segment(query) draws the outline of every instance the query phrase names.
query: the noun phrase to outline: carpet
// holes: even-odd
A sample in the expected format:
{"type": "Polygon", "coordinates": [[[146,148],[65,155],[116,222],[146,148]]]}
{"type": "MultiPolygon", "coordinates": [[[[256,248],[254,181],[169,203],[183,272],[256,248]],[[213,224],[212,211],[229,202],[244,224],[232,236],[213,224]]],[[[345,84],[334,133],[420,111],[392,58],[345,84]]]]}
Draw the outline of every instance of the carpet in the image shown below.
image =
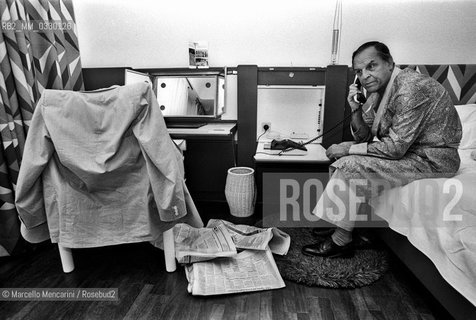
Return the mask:
{"type": "Polygon", "coordinates": [[[291,244],[289,252],[286,256],[281,256],[275,255],[275,259],[279,270],[284,279],[310,286],[318,286],[334,288],[356,288],[368,285],[376,281],[387,271],[389,256],[387,251],[383,248],[372,244],[368,237],[361,235],[354,235],[355,253],[351,258],[337,258],[331,259],[327,258],[306,256],[301,253],[301,248],[305,245],[317,242],[321,239],[312,234],[312,228],[282,228],[281,230],[289,234],[291,238],[291,244]]]}

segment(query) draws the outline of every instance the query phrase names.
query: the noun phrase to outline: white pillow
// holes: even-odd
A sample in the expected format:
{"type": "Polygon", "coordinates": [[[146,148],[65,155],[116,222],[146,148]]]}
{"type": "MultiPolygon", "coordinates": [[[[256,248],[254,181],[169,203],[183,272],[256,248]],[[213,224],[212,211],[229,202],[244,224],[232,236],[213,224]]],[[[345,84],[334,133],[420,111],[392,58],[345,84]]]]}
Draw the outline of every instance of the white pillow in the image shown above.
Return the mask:
{"type": "Polygon", "coordinates": [[[462,138],[460,144],[459,149],[471,149],[476,148],[476,104],[467,104],[465,105],[457,105],[455,106],[461,121],[462,125],[462,133],[463,131],[462,138]]]}

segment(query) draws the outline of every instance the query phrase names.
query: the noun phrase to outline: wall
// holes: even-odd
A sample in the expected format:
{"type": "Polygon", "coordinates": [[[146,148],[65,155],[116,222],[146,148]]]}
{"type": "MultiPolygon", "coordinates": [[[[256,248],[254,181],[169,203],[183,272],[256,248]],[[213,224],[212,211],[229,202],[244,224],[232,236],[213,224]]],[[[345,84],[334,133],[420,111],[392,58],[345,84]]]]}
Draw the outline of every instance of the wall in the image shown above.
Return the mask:
{"type": "MultiPolygon", "coordinates": [[[[76,19],[83,67],[122,67],[127,66],[135,68],[188,67],[188,42],[203,40],[209,42],[209,66],[223,67],[244,64],[256,64],[260,66],[327,66],[330,61],[333,19],[336,0],[246,0],[236,1],[210,0],[195,1],[187,0],[166,1],[146,0],[74,0],[76,19]]],[[[352,52],[363,42],[371,40],[381,40],[389,46],[396,62],[402,64],[476,63],[476,18],[476,0],[343,0],[343,20],[339,63],[350,65],[352,52]]],[[[227,83],[226,111],[222,119],[237,119],[236,76],[228,76],[227,83]]]]}
{"type": "MultiPolygon", "coordinates": [[[[204,40],[209,42],[209,57],[211,66],[235,66],[239,64],[256,64],[260,66],[325,66],[330,62],[331,37],[335,0],[252,0],[230,1],[210,0],[194,1],[186,0],[166,1],[144,0],[74,0],[74,3],[83,67],[129,66],[138,68],[157,67],[188,67],[188,41],[204,40]]],[[[476,63],[476,18],[476,0],[343,0],[343,21],[341,42],[340,63],[351,65],[350,57],[354,49],[364,41],[378,39],[388,44],[397,63],[476,63]]]]}
{"type": "MultiPolygon", "coordinates": [[[[260,141],[266,141],[281,138],[295,138],[306,141],[316,136],[322,132],[322,127],[319,125],[322,121],[323,112],[321,106],[324,106],[324,90],[325,86],[319,87],[302,87],[258,86],[257,117],[257,137],[260,137],[260,141]],[[270,128],[264,135],[263,123],[268,123],[270,128]]],[[[322,142],[321,138],[316,142],[322,142]]]]}

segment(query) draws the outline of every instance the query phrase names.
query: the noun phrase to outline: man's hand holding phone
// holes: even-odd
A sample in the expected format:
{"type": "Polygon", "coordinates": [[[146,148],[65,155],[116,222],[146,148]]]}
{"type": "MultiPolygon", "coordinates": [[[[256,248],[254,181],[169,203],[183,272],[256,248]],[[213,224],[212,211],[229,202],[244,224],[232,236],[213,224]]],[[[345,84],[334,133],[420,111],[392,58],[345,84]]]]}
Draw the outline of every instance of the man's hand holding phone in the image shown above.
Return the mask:
{"type": "Polygon", "coordinates": [[[364,104],[366,99],[361,90],[361,85],[359,80],[357,76],[353,84],[349,86],[349,93],[347,99],[348,102],[353,112],[357,110],[364,104]]]}

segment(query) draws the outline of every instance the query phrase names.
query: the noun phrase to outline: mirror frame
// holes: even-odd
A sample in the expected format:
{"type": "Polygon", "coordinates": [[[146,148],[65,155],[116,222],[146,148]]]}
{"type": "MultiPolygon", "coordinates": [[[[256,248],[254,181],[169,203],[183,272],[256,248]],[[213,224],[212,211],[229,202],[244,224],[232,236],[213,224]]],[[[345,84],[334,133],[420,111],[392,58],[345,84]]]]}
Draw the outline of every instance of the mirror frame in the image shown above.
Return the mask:
{"type": "Polygon", "coordinates": [[[153,80],[153,88],[154,92],[158,97],[158,79],[168,77],[172,78],[189,77],[193,78],[210,77],[215,77],[215,93],[213,110],[213,114],[209,115],[164,115],[164,118],[169,119],[177,119],[192,120],[205,121],[208,119],[219,119],[222,114],[226,112],[226,68],[214,71],[216,70],[190,70],[189,72],[185,71],[177,71],[151,72],[149,73],[153,80]],[[220,79],[223,79],[223,106],[219,106],[219,91],[220,79]]]}

